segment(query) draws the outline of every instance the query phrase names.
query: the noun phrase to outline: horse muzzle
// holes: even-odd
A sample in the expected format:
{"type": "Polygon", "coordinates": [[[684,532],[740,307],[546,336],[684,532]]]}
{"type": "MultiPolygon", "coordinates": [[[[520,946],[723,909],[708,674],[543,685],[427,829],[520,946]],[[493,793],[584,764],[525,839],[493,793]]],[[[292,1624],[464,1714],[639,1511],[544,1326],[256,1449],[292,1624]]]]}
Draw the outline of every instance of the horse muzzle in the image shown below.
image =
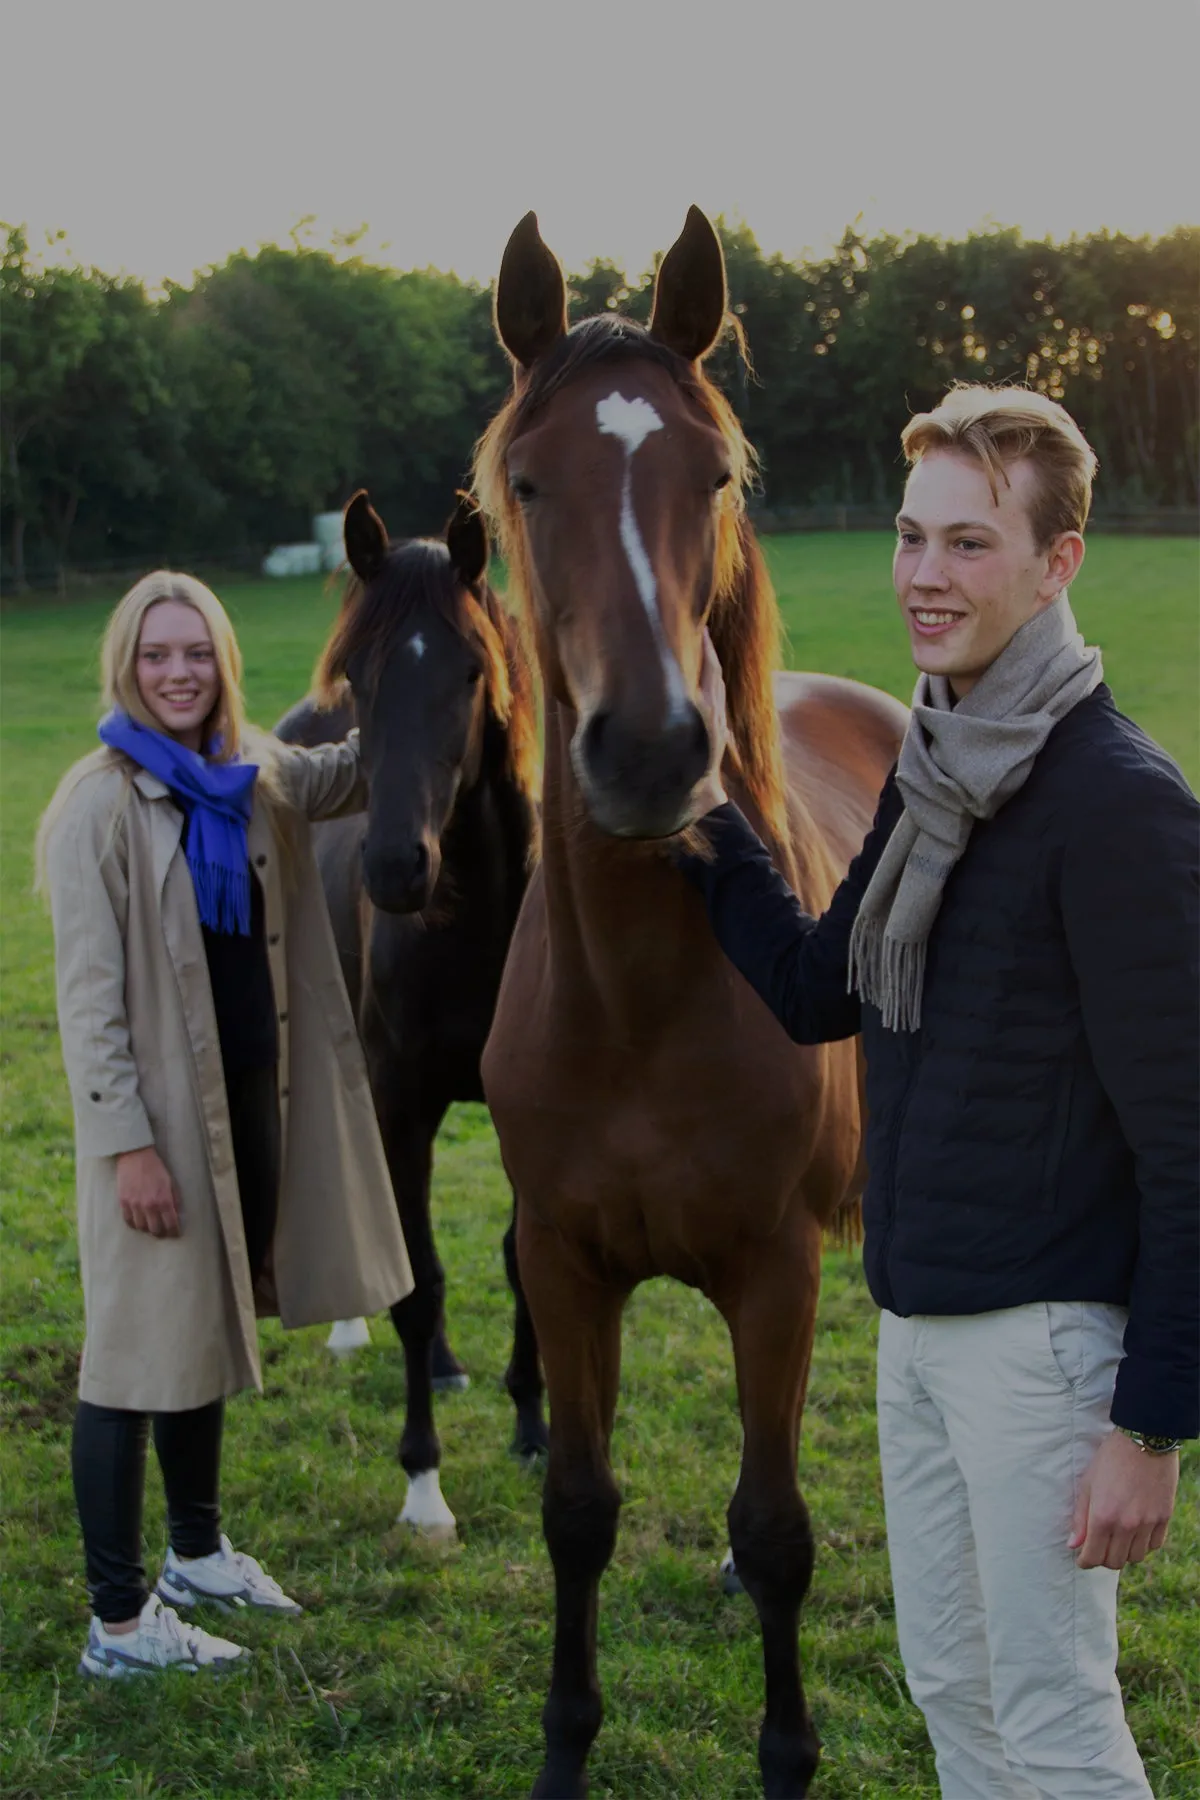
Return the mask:
{"type": "Polygon", "coordinates": [[[689,701],[678,716],[650,735],[631,728],[613,711],[596,710],[580,721],[571,746],[572,762],[590,818],[599,829],[613,836],[645,839],[666,838],[687,827],[693,820],[693,793],[708,771],[711,751],[707,727],[699,709],[689,701]]]}
{"type": "Polygon", "coordinates": [[[381,849],[372,846],[368,837],[363,846],[363,882],[370,901],[380,911],[397,914],[407,914],[421,911],[431,899],[440,871],[440,850],[423,839],[381,849]]]}

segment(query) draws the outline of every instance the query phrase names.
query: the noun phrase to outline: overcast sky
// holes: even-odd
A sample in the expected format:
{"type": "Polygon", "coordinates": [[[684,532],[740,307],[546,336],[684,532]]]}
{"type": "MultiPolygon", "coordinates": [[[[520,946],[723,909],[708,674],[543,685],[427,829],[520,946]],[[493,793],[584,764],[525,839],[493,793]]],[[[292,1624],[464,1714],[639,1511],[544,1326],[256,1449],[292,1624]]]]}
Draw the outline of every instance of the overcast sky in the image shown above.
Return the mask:
{"type": "Polygon", "coordinates": [[[688,203],[747,221],[766,250],[823,251],[859,213],[867,229],[957,236],[989,220],[1059,237],[1100,227],[1154,233],[1200,218],[1196,184],[1200,7],[1192,0],[1155,0],[1141,7],[1082,0],[880,0],[874,5],[801,0],[553,0],[344,1],[322,8],[300,0],[7,0],[0,16],[5,73],[0,119],[0,218],[28,225],[35,244],[47,229],[65,228],[75,255],[108,270],[181,280],[239,247],[284,240],[302,215],[316,214],[315,242],[367,223],[366,253],[404,267],[432,264],[489,281],[513,223],[530,207],[569,268],[604,254],[637,274],[676,236],[688,203]]]}

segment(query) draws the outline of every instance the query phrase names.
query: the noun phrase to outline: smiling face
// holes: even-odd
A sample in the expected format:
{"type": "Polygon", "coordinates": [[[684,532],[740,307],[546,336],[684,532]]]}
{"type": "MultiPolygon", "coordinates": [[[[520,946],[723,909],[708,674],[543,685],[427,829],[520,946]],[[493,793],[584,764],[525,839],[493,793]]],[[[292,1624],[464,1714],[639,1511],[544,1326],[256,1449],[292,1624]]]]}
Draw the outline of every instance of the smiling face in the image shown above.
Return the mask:
{"type": "Polygon", "coordinates": [[[1043,549],[1037,545],[1030,520],[1037,473],[1028,461],[1018,459],[1007,466],[1008,484],[1000,483],[994,497],[983,464],[972,455],[949,449],[926,452],[911,470],[897,522],[898,538],[893,567],[894,585],[917,668],[927,673],[946,676],[957,699],[965,696],[1027,621],[1053,602],[1070,583],[1083,560],[1084,544],[1079,532],[1061,532],[1043,549]]]}
{"type": "Polygon", "coordinates": [[[138,639],[136,677],[139,696],[158,728],[194,751],[202,750],[206,724],[221,699],[221,680],[211,632],[202,614],[189,604],[174,600],[162,600],[150,606],[144,614],[138,639]]]}

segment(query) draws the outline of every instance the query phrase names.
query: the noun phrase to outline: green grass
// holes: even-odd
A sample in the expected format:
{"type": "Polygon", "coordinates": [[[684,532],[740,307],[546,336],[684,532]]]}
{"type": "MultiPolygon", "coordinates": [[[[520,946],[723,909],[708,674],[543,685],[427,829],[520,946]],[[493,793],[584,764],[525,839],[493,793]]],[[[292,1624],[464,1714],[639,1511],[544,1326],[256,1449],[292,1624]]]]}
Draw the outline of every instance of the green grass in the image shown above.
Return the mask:
{"type": "MultiPolygon", "coordinates": [[[[4,619],[3,703],[4,1305],[4,1793],[20,1797],[309,1794],[316,1800],[441,1800],[526,1794],[537,1765],[551,1626],[550,1574],[540,1535],[537,1480],[509,1461],[510,1409],[498,1382],[507,1353],[509,1307],[499,1248],[508,1197],[483,1109],[456,1108],[439,1144],[435,1202],[454,1342],[475,1375],[472,1390],[439,1405],[446,1493],[460,1520],[462,1545],[441,1553],[416,1544],[394,1525],[405,1485],[394,1458],[404,1380],[389,1324],[376,1324],[374,1348],[346,1367],[326,1358],[322,1331],[263,1330],[266,1393],[230,1404],[224,1481],[228,1525],[310,1609],[297,1624],[238,1623],[256,1653],[252,1671],[226,1680],[95,1690],[75,1678],[87,1613],[67,1451],[82,1321],[73,1228],[71,1129],[55,1034],[49,930],[29,896],[31,830],[61,770],[93,743],[95,654],[109,598],[11,608],[4,619]]],[[[630,1305],[614,1459],[625,1498],[617,1555],[603,1585],[599,1651],[608,1717],[592,1757],[593,1793],[631,1800],[725,1800],[759,1793],[754,1749],[761,1702],[760,1650],[749,1603],[722,1597],[715,1578],[739,1448],[730,1359],[720,1321],[690,1290],[656,1282],[630,1305]]],[[[829,1254],[800,1470],[820,1546],[813,1592],[801,1624],[807,1683],[826,1751],[814,1796],[927,1796],[937,1792],[921,1720],[904,1695],[888,1582],[872,1410],[873,1311],[854,1257],[829,1254]]],[[[1096,538],[1075,596],[1086,635],[1101,644],[1117,699],[1200,779],[1195,543],[1096,538]]],[[[1169,1547],[1124,1582],[1121,1671],[1132,1723],[1159,1800],[1181,1800],[1200,1786],[1196,1733],[1200,1696],[1200,1512],[1191,1455],[1169,1547]]],[[[908,697],[913,680],[890,599],[886,537],[806,536],[769,542],[795,664],[855,675],[908,697]]],[[[302,691],[332,608],[316,581],[233,585],[224,591],[244,642],[251,714],[269,723],[302,691]]],[[[162,1495],[151,1463],[146,1526],[150,1559],[163,1548],[162,1495]]]]}

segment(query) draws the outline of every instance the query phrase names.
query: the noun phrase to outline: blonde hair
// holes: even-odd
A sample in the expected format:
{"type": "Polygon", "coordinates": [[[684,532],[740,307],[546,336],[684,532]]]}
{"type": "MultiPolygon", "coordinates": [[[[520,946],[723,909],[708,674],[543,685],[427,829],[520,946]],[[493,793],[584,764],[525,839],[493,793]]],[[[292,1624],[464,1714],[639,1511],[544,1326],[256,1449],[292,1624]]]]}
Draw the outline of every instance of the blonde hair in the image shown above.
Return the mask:
{"type": "Polygon", "coordinates": [[[1030,506],[1030,524],[1039,550],[1063,532],[1085,530],[1098,460],[1079,427],[1063,407],[1039,392],[1022,388],[955,383],[934,410],[913,416],[901,435],[902,448],[910,467],[932,451],[951,450],[974,456],[984,467],[994,499],[998,498],[1000,480],[1009,483],[1008,465],[1020,459],[1031,463],[1038,481],[1030,506]]]}
{"type": "MultiPolygon", "coordinates": [[[[137,680],[137,659],[142,627],[149,609],[166,600],[191,606],[204,619],[210,633],[220,685],[217,702],[205,725],[206,738],[217,743],[210,761],[233,761],[245,749],[251,749],[260,769],[257,786],[269,803],[281,801],[276,740],[247,725],[242,689],[243,660],[232,623],[218,597],[196,577],[168,570],[156,570],[139,579],[117,604],[108,620],[100,652],[102,706],[123,711],[138,723],[159,732],[162,728],[142,699],[137,680]]],[[[100,751],[83,758],[65,774],[39,822],[35,843],[35,892],[47,892],[47,840],[81,780],[107,764],[120,766],[127,778],[124,796],[115,810],[109,838],[114,840],[124,813],[132,764],[119,753],[100,751]]],[[[277,804],[269,804],[269,813],[278,837],[285,828],[277,804]]]]}

